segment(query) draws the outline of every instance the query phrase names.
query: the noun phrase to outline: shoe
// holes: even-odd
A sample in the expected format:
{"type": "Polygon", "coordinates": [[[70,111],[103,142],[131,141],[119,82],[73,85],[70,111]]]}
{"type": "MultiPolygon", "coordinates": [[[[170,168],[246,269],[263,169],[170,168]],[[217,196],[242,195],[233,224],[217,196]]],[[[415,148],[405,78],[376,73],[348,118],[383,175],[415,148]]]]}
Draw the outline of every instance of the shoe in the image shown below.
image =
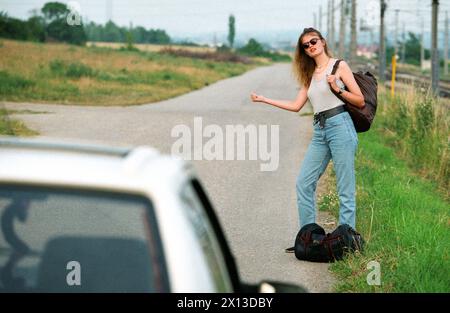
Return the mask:
{"type": "Polygon", "coordinates": [[[291,248],[286,248],[285,251],[287,253],[294,253],[295,251],[295,247],[289,247],[291,248]]]}

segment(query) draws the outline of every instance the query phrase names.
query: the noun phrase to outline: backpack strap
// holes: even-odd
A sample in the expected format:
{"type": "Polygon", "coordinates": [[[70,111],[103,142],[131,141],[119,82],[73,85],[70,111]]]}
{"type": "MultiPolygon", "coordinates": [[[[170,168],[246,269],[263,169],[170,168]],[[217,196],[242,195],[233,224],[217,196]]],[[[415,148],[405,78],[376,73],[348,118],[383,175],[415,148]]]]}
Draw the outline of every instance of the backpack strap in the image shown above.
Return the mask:
{"type": "Polygon", "coordinates": [[[334,75],[336,72],[340,62],[343,60],[339,59],[335,61],[335,63],[332,70],[331,75],[334,75]]]}
{"type": "Polygon", "coordinates": [[[334,236],[330,234],[327,234],[326,238],[323,240],[323,244],[327,249],[329,260],[332,261],[337,259],[333,252],[332,248],[331,247],[331,243],[336,240],[339,241],[339,236],[334,236]]]}
{"type": "Polygon", "coordinates": [[[306,255],[307,253],[307,247],[310,245],[311,241],[312,234],[311,231],[307,231],[309,232],[306,232],[306,234],[302,234],[301,238],[303,239],[303,243],[305,252],[306,255]]]}
{"type": "MultiPolygon", "coordinates": [[[[346,104],[347,104],[346,100],[340,95],[336,92],[335,92],[331,86],[331,84],[329,84],[330,91],[338,98],[343,102],[346,104]]],[[[342,60],[341,59],[337,59],[333,67],[332,71],[330,75],[334,75],[336,72],[338,68],[339,64],[342,60]]]]}

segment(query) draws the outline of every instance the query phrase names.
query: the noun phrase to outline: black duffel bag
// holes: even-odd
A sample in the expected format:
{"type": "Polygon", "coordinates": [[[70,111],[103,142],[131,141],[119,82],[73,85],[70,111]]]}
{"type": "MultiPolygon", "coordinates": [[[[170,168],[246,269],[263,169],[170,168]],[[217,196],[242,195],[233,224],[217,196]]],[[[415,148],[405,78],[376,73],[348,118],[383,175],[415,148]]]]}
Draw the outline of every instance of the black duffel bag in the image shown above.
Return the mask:
{"type": "Polygon", "coordinates": [[[332,233],[326,234],[324,229],[316,223],[312,223],[306,225],[301,228],[296,237],[294,248],[296,259],[317,262],[332,262],[336,260],[341,260],[346,253],[363,250],[364,242],[362,236],[351,227],[346,224],[338,226],[332,233]]]}

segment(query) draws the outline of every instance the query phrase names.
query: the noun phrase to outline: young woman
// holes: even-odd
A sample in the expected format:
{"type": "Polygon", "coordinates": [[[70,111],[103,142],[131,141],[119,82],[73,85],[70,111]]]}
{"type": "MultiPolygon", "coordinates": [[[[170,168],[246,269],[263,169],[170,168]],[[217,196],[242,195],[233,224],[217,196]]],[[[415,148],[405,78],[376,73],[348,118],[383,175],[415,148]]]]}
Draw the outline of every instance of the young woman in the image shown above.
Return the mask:
{"type": "Polygon", "coordinates": [[[355,214],[356,210],[355,195],[355,181],[354,160],[358,142],[358,137],[349,113],[345,110],[343,102],[331,92],[330,86],[352,105],[360,108],[364,106],[364,98],[353,76],[351,69],[345,61],[341,61],[335,75],[330,75],[336,60],[331,56],[326,41],[318,30],[311,28],[305,28],[299,38],[296,49],[293,69],[301,87],[296,99],[292,101],[274,100],[252,93],[251,97],[252,101],[266,103],[287,110],[296,112],[300,111],[308,99],[312,105],[314,113],[313,136],[306,153],[296,183],[297,201],[300,223],[300,227],[310,223],[315,223],[316,211],[316,197],[315,193],[318,180],[324,172],[331,158],[332,158],[337,180],[337,186],[340,202],[339,224],[348,224],[355,229],[355,214]],[[347,90],[342,89],[345,84],[347,90]]]}

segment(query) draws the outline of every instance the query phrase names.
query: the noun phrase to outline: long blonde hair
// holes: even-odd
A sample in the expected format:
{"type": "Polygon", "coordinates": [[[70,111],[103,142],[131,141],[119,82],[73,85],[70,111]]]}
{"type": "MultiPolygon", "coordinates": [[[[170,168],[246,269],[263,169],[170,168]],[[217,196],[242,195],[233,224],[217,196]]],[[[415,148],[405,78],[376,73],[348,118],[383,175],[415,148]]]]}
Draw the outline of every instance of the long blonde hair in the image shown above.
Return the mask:
{"type": "MultiPolygon", "coordinates": [[[[299,38],[297,43],[293,65],[293,71],[296,78],[301,87],[302,86],[309,87],[316,65],[314,59],[307,55],[302,45],[302,40],[305,35],[312,33],[316,33],[321,40],[326,40],[323,37],[319,31],[313,28],[305,28],[299,38]]],[[[325,41],[324,50],[328,57],[332,57],[332,55],[328,49],[328,45],[325,41]]]]}

